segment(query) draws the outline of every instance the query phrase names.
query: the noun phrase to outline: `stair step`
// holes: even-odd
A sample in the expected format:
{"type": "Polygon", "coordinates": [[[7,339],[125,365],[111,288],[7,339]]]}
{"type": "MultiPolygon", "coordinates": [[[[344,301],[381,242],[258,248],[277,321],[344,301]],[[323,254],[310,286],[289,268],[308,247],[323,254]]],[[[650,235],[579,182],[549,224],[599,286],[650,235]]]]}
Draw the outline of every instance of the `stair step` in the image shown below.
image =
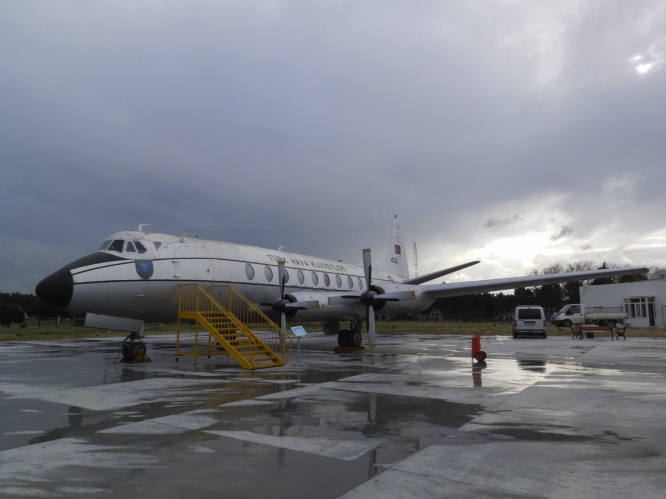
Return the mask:
{"type": "MultiPolygon", "coordinates": [[[[240,303],[244,310],[252,310],[252,306],[246,299],[247,306],[235,300],[245,300],[238,291],[231,287],[225,287],[225,293],[215,298],[199,285],[195,285],[196,303],[203,305],[206,310],[197,310],[193,306],[194,300],[181,302],[189,308],[179,310],[179,319],[193,320],[204,328],[208,333],[209,337],[208,344],[197,343],[206,353],[197,354],[195,345],[195,356],[225,352],[236,359],[241,366],[247,369],[254,369],[284,365],[283,359],[265,343],[261,338],[269,338],[262,333],[273,333],[275,325],[265,319],[259,310],[250,313],[247,324],[240,324],[231,311],[225,310],[216,300],[223,295],[223,301],[227,304],[227,298],[233,299],[235,303],[240,303]],[[255,329],[259,330],[256,334],[255,329]]],[[[274,339],[270,339],[270,345],[277,345],[274,339]]]]}

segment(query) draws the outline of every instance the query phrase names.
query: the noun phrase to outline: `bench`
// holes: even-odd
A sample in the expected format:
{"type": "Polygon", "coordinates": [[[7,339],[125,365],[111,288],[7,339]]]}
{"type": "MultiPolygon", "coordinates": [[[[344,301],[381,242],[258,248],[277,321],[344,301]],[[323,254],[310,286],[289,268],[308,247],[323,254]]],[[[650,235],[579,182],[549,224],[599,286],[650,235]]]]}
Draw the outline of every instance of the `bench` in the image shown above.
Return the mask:
{"type": "Polygon", "coordinates": [[[604,334],[609,334],[611,339],[614,340],[614,331],[618,340],[621,335],[626,340],[625,332],[628,328],[627,324],[617,324],[615,328],[611,326],[589,325],[579,325],[571,326],[572,332],[572,339],[578,338],[582,340],[584,335],[589,339],[593,339],[595,333],[604,334]]]}
{"type": "Polygon", "coordinates": [[[625,341],[626,339],[625,333],[629,326],[630,325],[622,323],[618,323],[615,328],[616,335],[616,339],[620,340],[618,339],[621,335],[625,341]]]}

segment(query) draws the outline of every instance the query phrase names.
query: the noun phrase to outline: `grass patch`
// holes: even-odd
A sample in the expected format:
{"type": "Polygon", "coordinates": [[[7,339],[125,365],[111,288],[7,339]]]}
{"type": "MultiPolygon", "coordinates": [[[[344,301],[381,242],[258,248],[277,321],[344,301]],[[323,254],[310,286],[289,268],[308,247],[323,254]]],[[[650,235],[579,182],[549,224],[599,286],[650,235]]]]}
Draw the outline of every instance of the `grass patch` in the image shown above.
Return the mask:
{"type": "MultiPolygon", "coordinates": [[[[488,322],[458,322],[378,321],[376,325],[377,333],[408,334],[461,335],[472,335],[481,331],[488,335],[512,336],[511,321],[494,323],[488,322]]],[[[68,322],[63,322],[59,328],[54,322],[48,323],[43,321],[40,326],[36,321],[29,320],[22,325],[13,324],[8,328],[0,328],[0,341],[27,341],[71,339],[98,337],[125,337],[128,333],[121,331],[110,331],[73,326],[68,322]]],[[[666,330],[654,328],[629,328],[626,333],[628,337],[666,338],[666,330]]],[[[176,332],[176,324],[147,324],[145,328],[146,335],[176,332]]],[[[569,328],[559,328],[548,324],[548,336],[572,336],[569,328]]],[[[321,332],[321,324],[313,323],[301,323],[308,332],[321,332]]]]}

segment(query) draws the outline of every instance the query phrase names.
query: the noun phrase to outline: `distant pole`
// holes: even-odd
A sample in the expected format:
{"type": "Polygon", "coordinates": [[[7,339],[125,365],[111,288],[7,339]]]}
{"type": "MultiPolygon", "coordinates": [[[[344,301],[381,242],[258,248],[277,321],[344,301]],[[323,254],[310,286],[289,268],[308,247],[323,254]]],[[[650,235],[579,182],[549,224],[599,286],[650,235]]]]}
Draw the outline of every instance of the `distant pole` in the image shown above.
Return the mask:
{"type": "Polygon", "coordinates": [[[417,246],[415,241],[413,241],[413,251],[414,265],[415,277],[418,277],[419,273],[418,272],[418,265],[417,250],[417,246]]]}

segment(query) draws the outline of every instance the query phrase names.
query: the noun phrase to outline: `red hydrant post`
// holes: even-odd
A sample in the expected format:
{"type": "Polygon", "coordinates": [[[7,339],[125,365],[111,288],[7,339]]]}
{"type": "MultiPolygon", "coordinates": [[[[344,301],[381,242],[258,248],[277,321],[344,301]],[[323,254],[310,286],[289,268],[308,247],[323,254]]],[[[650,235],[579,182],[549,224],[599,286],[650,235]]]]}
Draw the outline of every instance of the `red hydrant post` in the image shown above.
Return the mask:
{"type": "Polygon", "coordinates": [[[485,352],[481,350],[481,335],[485,331],[481,330],[472,337],[472,359],[481,362],[485,360],[486,356],[485,352]]]}

